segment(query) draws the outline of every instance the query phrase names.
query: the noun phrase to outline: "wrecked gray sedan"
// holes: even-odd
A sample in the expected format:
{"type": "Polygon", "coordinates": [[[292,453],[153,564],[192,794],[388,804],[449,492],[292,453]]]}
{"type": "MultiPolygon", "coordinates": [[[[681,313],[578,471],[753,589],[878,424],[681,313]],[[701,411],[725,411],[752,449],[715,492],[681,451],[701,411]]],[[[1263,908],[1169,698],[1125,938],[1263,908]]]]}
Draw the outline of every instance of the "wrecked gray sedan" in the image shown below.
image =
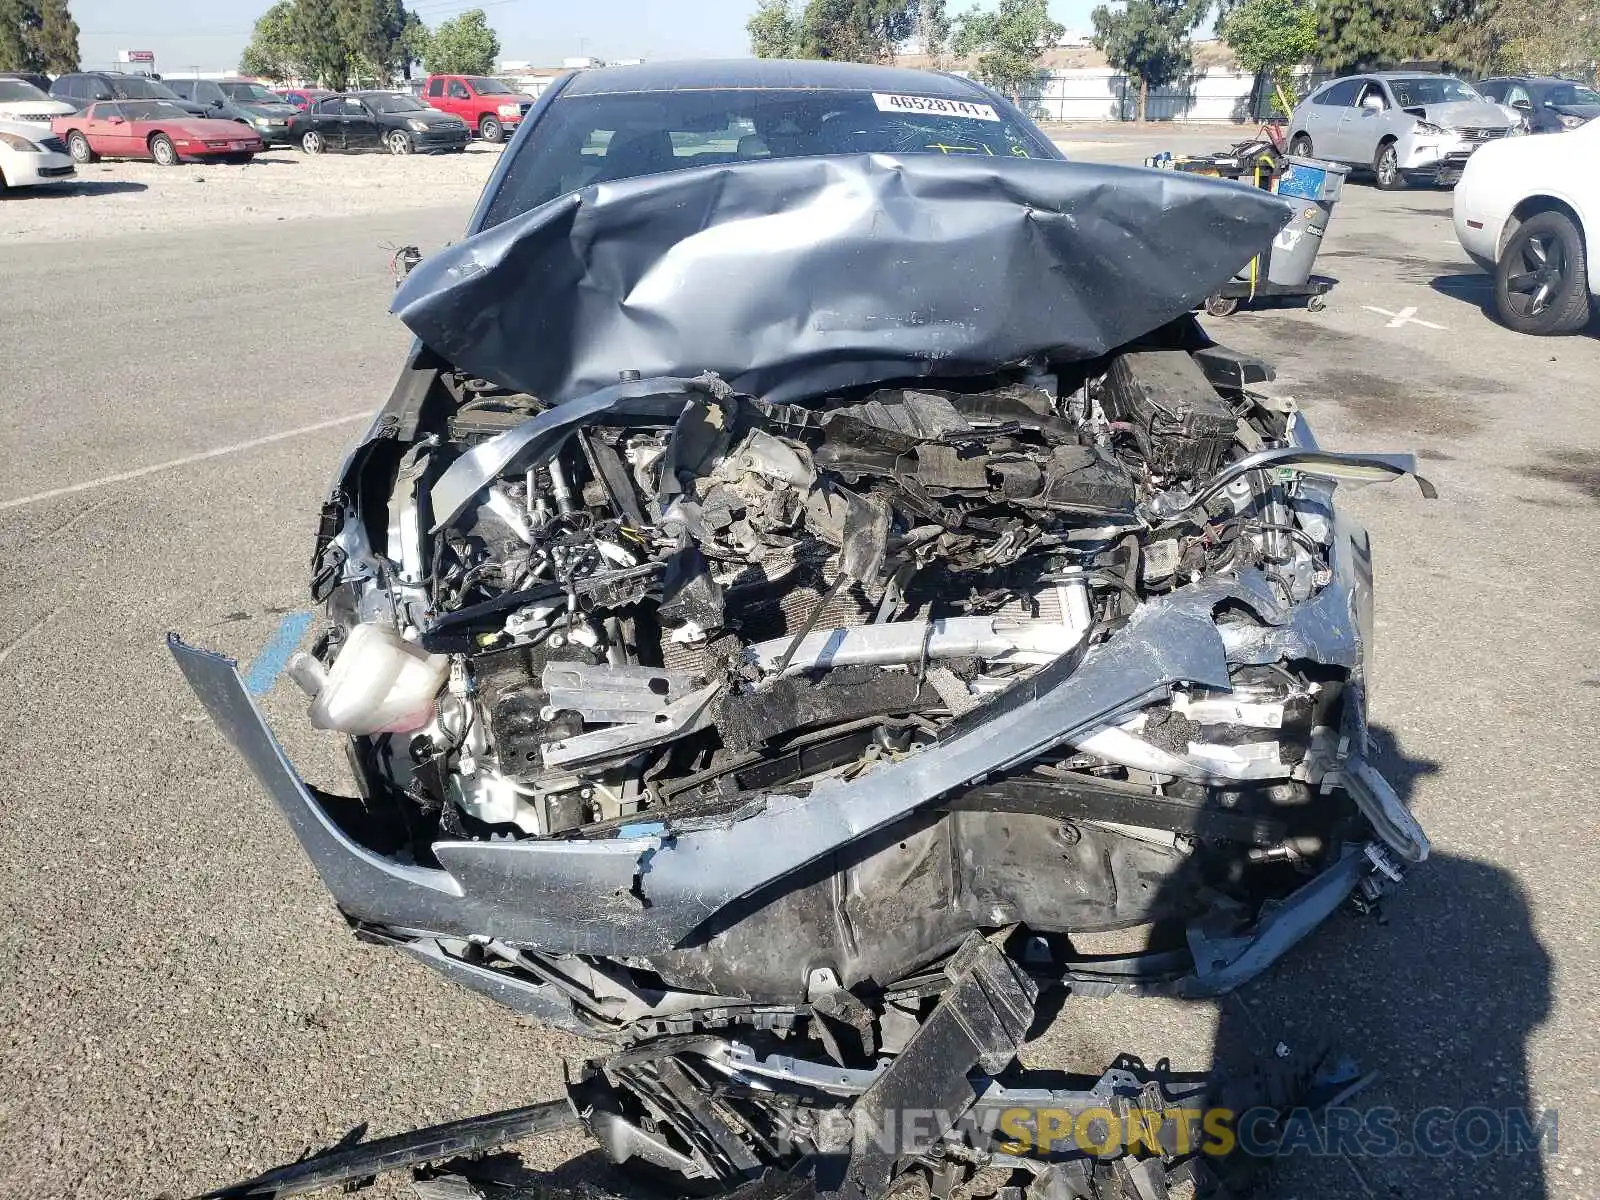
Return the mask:
{"type": "MultiPolygon", "coordinates": [[[[1335,507],[1337,484],[1415,474],[1409,455],[1324,452],[1293,407],[1257,392],[1270,369],[1209,342],[1189,312],[1272,238],[1291,213],[1276,196],[1184,175],[1067,163],[1013,107],[966,80],[832,63],[699,65],[690,90],[665,67],[584,72],[546,98],[492,180],[468,238],[426,259],[399,290],[394,309],[419,338],[401,381],[323,508],[311,586],[328,619],[314,649],[293,664],[315,727],[347,735],[359,798],[328,795],[296,776],[227,660],[173,641],[182,671],[284,814],[353,926],[522,1013],[634,1047],[597,1070],[580,1108],[611,1156],[727,1185],[828,1148],[826,1113],[907,1100],[918,1078],[955,1119],[976,1093],[926,1084],[931,1062],[962,1087],[1010,1061],[1040,986],[1217,994],[1258,974],[1344,902],[1371,903],[1428,853],[1427,839],[1367,757],[1363,661],[1371,630],[1368,538],[1335,507]],[[1088,934],[1150,927],[1147,950],[1114,958],[1085,952],[1088,934]]],[[[847,1160],[858,1193],[877,1193],[932,1152],[920,1145],[847,1160]]]]}

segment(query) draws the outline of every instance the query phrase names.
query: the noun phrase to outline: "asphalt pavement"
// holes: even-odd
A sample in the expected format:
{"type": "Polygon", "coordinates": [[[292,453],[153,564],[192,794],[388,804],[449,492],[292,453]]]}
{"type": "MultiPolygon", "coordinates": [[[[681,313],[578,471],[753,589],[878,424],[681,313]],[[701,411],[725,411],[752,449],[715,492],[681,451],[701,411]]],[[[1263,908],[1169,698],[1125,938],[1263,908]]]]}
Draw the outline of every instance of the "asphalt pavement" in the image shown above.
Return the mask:
{"type": "MultiPolygon", "coordinates": [[[[191,699],[162,643],[169,629],[251,663],[289,614],[302,611],[314,513],[344,449],[393,383],[408,337],[387,311],[392,245],[435,247],[460,234],[465,208],[5,248],[7,334],[0,346],[8,419],[0,430],[0,614],[0,778],[7,780],[0,845],[0,1197],[187,1195],[332,1142],[363,1122],[376,1134],[557,1095],[564,1065],[599,1049],[519,1020],[391,953],[356,944],[276,813],[191,699]]],[[[1222,1003],[1073,999],[1028,1054],[1033,1064],[1097,1070],[1121,1051],[1195,1068],[1329,1045],[1382,1074],[1360,1103],[1393,1109],[1403,1130],[1424,1110],[1558,1110],[1556,1145],[1545,1157],[1335,1153],[1282,1167],[1269,1194],[1302,1197],[1600,1196],[1600,1023],[1592,991],[1600,973],[1600,832],[1586,783],[1597,774],[1600,614],[1592,592],[1600,512],[1600,337],[1536,340],[1504,331],[1481,312],[1487,288],[1451,238],[1447,191],[1384,193],[1353,183],[1336,213],[1318,269],[1339,281],[1323,314],[1283,306],[1206,322],[1217,339],[1276,361],[1279,388],[1306,408],[1324,445],[1420,451],[1442,498],[1426,502],[1409,483],[1367,488],[1345,500],[1373,529],[1379,601],[1372,709],[1379,744],[1436,848],[1377,920],[1342,914],[1261,982],[1222,1003]]],[[[310,733],[291,685],[280,681],[264,701],[287,749],[311,779],[338,787],[345,777],[337,742],[310,733]]],[[[1133,137],[1089,131],[1063,140],[1079,158],[1136,162],[1154,148],[1219,146],[1226,134],[1133,137]]],[[[530,1168],[590,1170],[581,1136],[527,1146],[530,1168]]]]}

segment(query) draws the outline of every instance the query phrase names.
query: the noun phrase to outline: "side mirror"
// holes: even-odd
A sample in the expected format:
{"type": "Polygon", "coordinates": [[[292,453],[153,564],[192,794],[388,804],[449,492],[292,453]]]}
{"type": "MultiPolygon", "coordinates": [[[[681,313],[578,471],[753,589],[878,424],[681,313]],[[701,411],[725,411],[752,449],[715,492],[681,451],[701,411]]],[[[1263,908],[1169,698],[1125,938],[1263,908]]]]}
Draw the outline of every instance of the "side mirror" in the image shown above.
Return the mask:
{"type": "Polygon", "coordinates": [[[110,125],[119,125],[125,123],[123,118],[119,116],[112,116],[106,119],[110,125]]]}
{"type": "Polygon", "coordinates": [[[1530,100],[1524,98],[1513,101],[1513,107],[1524,110],[1531,110],[1533,106],[1530,100]]]}
{"type": "Polygon", "coordinates": [[[210,103],[210,107],[214,109],[222,109],[224,106],[224,101],[221,99],[213,99],[210,103]]]}
{"type": "Polygon", "coordinates": [[[1376,112],[1384,111],[1385,105],[1381,97],[1373,95],[1369,95],[1362,100],[1362,108],[1367,111],[1376,112]]]}

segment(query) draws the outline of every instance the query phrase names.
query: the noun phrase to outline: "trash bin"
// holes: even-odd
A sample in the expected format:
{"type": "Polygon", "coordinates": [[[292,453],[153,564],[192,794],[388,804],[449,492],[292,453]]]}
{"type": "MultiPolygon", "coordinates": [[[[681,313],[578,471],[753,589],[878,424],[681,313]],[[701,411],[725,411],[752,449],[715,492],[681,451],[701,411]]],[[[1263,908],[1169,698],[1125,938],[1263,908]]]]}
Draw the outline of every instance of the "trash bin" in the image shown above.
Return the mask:
{"type": "Polygon", "coordinates": [[[1271,284],[1298,287],[1308,281],[1334,206],[1341,194],[1343,183],[1350,170],[1349,166],[1290,155],[1277,186],[1277,194],[1296,202],[1295,216],[1274,240],[1267,264],[1267,279],[1271,284]]]}

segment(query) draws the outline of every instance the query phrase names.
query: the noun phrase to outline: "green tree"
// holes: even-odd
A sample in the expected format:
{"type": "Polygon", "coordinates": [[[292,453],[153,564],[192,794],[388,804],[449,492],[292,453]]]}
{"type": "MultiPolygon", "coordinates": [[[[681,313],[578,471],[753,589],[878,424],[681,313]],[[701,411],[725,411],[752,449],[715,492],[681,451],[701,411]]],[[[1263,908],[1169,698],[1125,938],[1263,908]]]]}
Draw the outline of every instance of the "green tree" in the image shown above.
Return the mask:
{"type": "Polygon", "coordinates": [[[327,0],[294,0],[289,13],[289,28],[296,55],[304,75],[317,81],[322,86],[341,91],[349,87],[356,65],[356,54],[344,39],[344,26],[338,5],[327,0]]]}
{"type": "Polygon", "coordinates": [[[402,54],[403,73],[409,79],[415,66],[419,66],[425,61],[431,40],[431,34],[425,25],[415,12],[407,11],[399,40],[399,47],[402,54]]]}
{"type": "Polygon", "coordinates": [[[892,61],[896,47],[910,38],[916,27],[917,0],[809,0],[802,15],[797,41],[797,52],[800,57],[848,61],[875,62],[892,61]]]}
{"type": "Polygon", "coordinates": [[[66,0],[39,0],[38,5],[41,16],[41,22],[35,46],[35,53],[43,71],[53,76],[77,71],[79,67],[79,27],[72,17],[66,0]]]}
{"type": "Polygon", "coordinates": [[[789,58],[798,56],[800,36],[800,20],[792,0],[761,0],[759,7],[746,24],[751,51],[757,58],[789,58]]]}
{"type": "Polygon", "coordinates": [[[472,9],[440,24],[430,35],[425,62],[431,73],[480,75],[492,72],[500,50],[500,44],[482,9],[472,9]]]}
{"type": "Polygon", "coordinates": [[[1129,0],[1119,12],[1104,4],[1093,9],[1094,43],[1107,57],[1109,63],[1137,81],[1139,89],[1138,121],[1147,120],[1149,91],[1175,81],[1192,66],[1190,35],[1208,10],[1208,0],[1129,0]]]}
{"type": "Polygon", "coordinates": [[[301,77],[307,73],[301,60],[299,44],[296,40],[293,19],[294,0],[279,0],[256,20],[249,44],[241,54],[239,66],[242,73],[281,82],[301,77]]]}
{"type": "Polygon", "coordinates": [[[1596,62],[1600,60],[1600,0],[1500,0],[1489,22],[1496,55],[1491,69],[1506,73],[1523,72],[1582,76],[1594,80],[1596,62]]]}
{"type": "Polygon", "coordinates": [[[949,66],[948,62],[952,31],[952,22],[948,14],[946,0],[920,0],[916,12],[915,42],[920,52],[927,58],[932,69],[943,70],[949,66]]]}
{"type": "Polygon", "coordinates": [[[1218,35],[1234,52],[1242,69],[1266,77],[1277,95],[1292,97],[1292,70],[1315,52],[1317,45],[1317,20],[1315,11],[1307,0],[1243,0],[1225,14],[1218,25],[1218,35]]]}
{"type": "Polygon", "coordinates": [[[36,27],[37,14],[32,5],[19,0],[0,0],[0,70],[36,70],[31,58],[30,40],[36,27]]]}
{"type": "Polygon", "coordinates": [[[336,0],[334,6],[343,41],[362,68],[362,73],[385,83],[397,76],[409,77],[412,59],[407,31],[409,25],[417,20],[399,0],[336,0]]]}
{"type": "Polygon", "coordinates": [[[397,76],[408,76],[426,38],[426,31],[415,14],[407,10],[401,0],[278,0],[256,21],[250,42],[241,56],[240,69],[246,73],[278,80],[306,77],[340,90],[358,78],[385,85],[397,76]]]}
{"type": "MultiPolygon", "coordinates": [[[[1318,0],[1318,60],[1329,70],[1348,72],[1394,67],[1408,60],[1438,61],[1450,69],[1471,72],[1491,69],[1500,57],[1503,39],[1497,31],[1495,13],[1502,0],[1318,0]]],[[[1541,5],[1542,20],[1550,23],[1557,19],[1551,4],[1541,5]]]]}
{"type": "Polygon", "coordinates": [[[1066,30],[1050,16],[1047,0],[1001,0],[994,11],[971,10],[960,18],[954,42],[955,53],[964,56],[977,53],[974,73],[981,81],[1019,103],[1023,92],[1037,81],[1044,52],[1056,44],[1066,30]]]}
{"type": "Polygon", "coordinates": [[[1393,65],[1415,56],[1424,39],[1425,12],[1419,0],[1323,0],[1318,6],[1318,60],[1325,69],[1337,72],[1351,72],[1393,65]]]}
{"type": "Polygon", "coordinates": [[[79,70],[78,46],[79,28],[70,13],[66,0],[0,0],[0,69],[40,72],[56,75],[79,70]]]}

